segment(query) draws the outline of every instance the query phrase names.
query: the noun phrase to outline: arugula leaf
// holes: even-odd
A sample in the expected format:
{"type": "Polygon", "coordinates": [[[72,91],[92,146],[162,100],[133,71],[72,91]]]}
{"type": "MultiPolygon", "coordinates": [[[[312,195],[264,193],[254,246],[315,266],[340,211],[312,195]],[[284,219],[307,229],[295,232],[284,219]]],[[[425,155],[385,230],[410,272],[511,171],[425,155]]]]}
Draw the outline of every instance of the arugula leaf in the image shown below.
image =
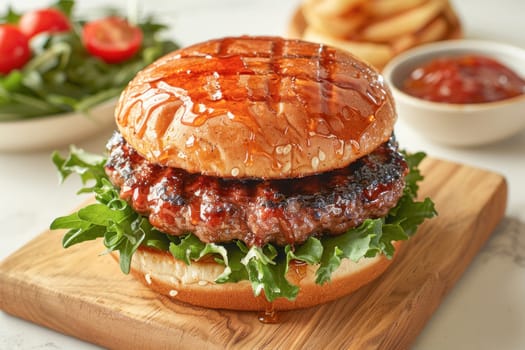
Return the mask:
{"type": "Polygon", "coordinates": [[[69,247],[78,243],[89,240],[94,240],[103,237],[106,231],[106,227],[102,226],[98,226],[90,225],[84,229],[72,230],[69,231],[64,235],[62,243],[65,248],[69,247]]]}
{"type": "Polygon", "coordinates": [[[19,20],[21,16],[20,14],[13,10],[12,6],[9,3],[6,13],[0,16],[0,23],[7,23],[14,24],[18,23],[19,20]]]}
{"type": "Polygon", "coordinates": [[[298,260],[306,263],[312,265],[318,264],[321,259],[323,251],[323,246],[319,239],[313,237],[309,237],[304,243],[298,246],[297,246],[294,251],[290,245],[285,246],[284,250],[286,255],[286,265],[287,271],[290,261],[294,260],[298,260]]]}
{"type": "Polygon", "coordinates": [[[70,229],[65,233],[62,244],[65,248],[84,241],[103,237],[107,251],[119,251],[121,271],[129,273],[131,260],[134,253],[141,244],[160,249],[167,250],[169,243],[166,235],[157,230],[143,217],[137,213],[124,201],[120,199],[118,190],[113,187],[106,175],[104,169],[106,158],[85,152],[72,146],[68,158],[63,158],[56,151],[52,156],[53,162],[59,171],[61,181],[63,181],[73,173],[79,174],[84,186],[89,182],[94,182],[94,186],[82,188],[78,193],[93,192],[98,203],[89,205],[72,214],[55,219],[50,225],[50,229],[70,229]]]}
{"type": "Polygon", "coordinates": [[[277,250],[270,243],[263,247],[252,246],[240,262],[245,266],[248,273],[248,278],[251,283],[254,295],[259,296],[262,290],[266,298],[270,302],[280,297],[284,297],[291,300],[295,299],[300,289],[288,281],[285,276],[287,269],[286,263],[276,263],[275,258],[278,254],[277,250]]]}
{"type": "Polygon", "coordinates": [[[52,6],[56,8],[59,10],[63,13],[68,17],[70,18],[71,17],[74,5],[74,1],[72,0],[58,0],[55,5],[52,6]]]}
{"type": "Polygon", "coordinates": [[[413,154],[409,154],[405,152],[402,152],[408,165],[409,171],[408,175],[405,178],[407,185],[411,192],[411,195],[415,196],[419,188],[417,183],[424,179],[418,168],[418,167],[421,162],[427,155],[423,152],[418,152],[413,154]]]}
{"type": "Polygon", "coordinates": [[[380,237],[382,224],[380,219],[372,220],[368,218],[363,224],[356,228],[349,230],[346,234],[330,237],[325,237],[322,239],[324,248],[319,267],[316,274],[316,283],[323,284],[329,281],[332,273],[339,267],[343,258],[347,258],[356,262],[365,256],[370,249],[374,249],[380,251],[379,247],[372,247],[373,237],[380,237]]]}
{"type": "Polygon", "coordinates": [[[119,224],[121,223],[128,217],[129,213],[126,213],[126,210],[115,210],[103,204],[92,204],[80,209],[77,213],[79,218],[85,221],[90,222],[95,225],[105,226],[109,226],[114,223],[119,224]]]}
{"type": "Polygon", "coordinates": [[[71,147],[69,156],[65,159],[55,152],[52,157],[63,181],[73,173],[80,175],[84,187],[78,192],[93,192],[98,203],[90,205],[73,214],[55,219],[51,225],[51,229],[70,229],[64,234],[63,243],[65,248],[83,241],[102,238],[108,251],[119,250],[121,269],[125,274],[129,272],[132,257],[137,248],[142,245],[170,252],[176,258],[190,264],[205,257],[212,258],[218,263],[224,265],[224,272],[217,278],[216,283],[232,283],[244,280],[250,281],[255,295],[259,295],[263,292],[268,301],[283,297],[293,300],[300,289],[285,279],[291,259],[318,266],[315,283],[322,284],[330,281],[331,275],[340,265],[343,259],[350,259],[356,262],[363,258],[382,254],[391,259],[394,254],[393,241],[405,240],[415,233],[418,225],[437,214],[431,200],[427,198],[420,202],[415,200],[418,188],[417,183],[422,177],[417,167],[425,155],[421,153],[405,155],[410,171],[406,178],[407,184],[402,198],[384,219],[367,219],[361,225],[339,236],[311,237],[301,245],[278,247],[268,244],[263,247],[247,247],[241,240],[226,244],[204,243],[191,233],[178,237],[165,234],[152,227],[148,220],[135,212],[126,202],[120,199],[118,190],[113,187],[104,171],[105,158],[71,147]],[[95,183],[90,187],[85,186],[89,182],[95,183]]]}
{"type": "Polygon", "coordinates": [[[61,183],[74,172],[80,176],[83,185],[92,180],[96,181],[94,187],[84,187],[77,193],[88,193],[93,191],[97,188],[101,187],[103,179],[107,180],[104,168],[106,161],[104,157],[86,152],[71,145],[68,158],[62,158],[59,153],[55,151],[52,155],[52,161],[59,171],[61,183]]]}
{"type": "Polygon", "coordinates": [[[194,262],[200,258],[200,252],[204,250],[206,246],[206,244],[200,241],[196,236],[192,235],[187,235],[181,238],[178,244],[171,242],[170,245],[169,250],[173,256],[177,259],[184,261],[187,265],[191,264],[192,259],[194,262]]]}
{"type": "MultiPolygon", "coordinates": [[[[84,47],[80,34],[83,22],[71,17],[75,2],[71,0],[58,0],[53,6],[69,16],[74,29],[66,33],[41,34],[30,41],[33,58],[20,70],[14,70],[6,75],[0,75],[0,121],[19,120],[75,111],[86,113],[95,106],[105,101],[117,97],[130,80],[143,68],[161,56],[178,48],[175,42],[159,38],[159,34],[168,27],[156,22],[151,16],[137,24],[143,32],[143,43],[138,53],[127,61],[117,64],[109,64],[89,54],[84,47]]],[[[2,16],[3,20],[12,23],[17,22],[20,16],[9,7],[7,13],[2,16]]]]}
{"type": "Polygon", "coordinates": [[[229,261],[230,271],[231,272],[227,275],[222,274],[221,277],[216,280],[216,283],[233,283],[238,282],[244,280],[249,280],[249,276],[244,264],[241,262],[243,259],[248,249],[242,241],[237,241],[233,244],[225,244],[223,245],[227,250],[229,261]]]}

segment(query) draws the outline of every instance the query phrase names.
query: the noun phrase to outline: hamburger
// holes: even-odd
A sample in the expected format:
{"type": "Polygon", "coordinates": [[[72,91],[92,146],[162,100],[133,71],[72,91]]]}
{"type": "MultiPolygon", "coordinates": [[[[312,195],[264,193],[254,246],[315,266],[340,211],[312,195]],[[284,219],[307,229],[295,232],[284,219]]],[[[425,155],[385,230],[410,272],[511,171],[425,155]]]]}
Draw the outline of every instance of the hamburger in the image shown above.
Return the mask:
{"type": "Polygon", "coordinates": [[[161,58],[137,74],[120,96],[115,114],[118,130],[108,142],[106,156],[93,155],[73,147],[67,159],[54,152],[53,159],[63,179],[74,173],[79,173],[85,186],[80,192],[93,192],[97,202],[52,222],[51,229],[68,229],[63,238],[64,247],[101,237],[106,248],[119,262],[123,272],[132,274],[150,288],[173,299],[203,307],[240,310],[287,310],[313,306],[348,294],[376,278],[388,267],[400,242],[409,238],[424,219],[436,215],[431,199],[416,202],[417,182],[422,178],[417,167],[424,154],[406,155],[399,151],[393,132],[396,115],[392,94],[377,71],[349,53],[325,45],[273,37],[242,36],[211,40],[178,50],[161,58]]]}

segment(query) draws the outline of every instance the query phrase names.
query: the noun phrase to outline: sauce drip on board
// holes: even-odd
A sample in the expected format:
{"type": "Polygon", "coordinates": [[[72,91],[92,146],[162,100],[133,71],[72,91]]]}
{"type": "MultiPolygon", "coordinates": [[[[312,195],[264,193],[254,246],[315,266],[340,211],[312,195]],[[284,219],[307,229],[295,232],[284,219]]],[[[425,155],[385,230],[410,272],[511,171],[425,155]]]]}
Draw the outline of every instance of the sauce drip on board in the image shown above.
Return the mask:
{"type": "Polygon", "coordinates": [[[259,311],[258,315],[258,319],[261,323],[266,324],[276,324],[280,322],[278,313],[274,308],[274,307],[273,303],[268,303],[264,311],[259,311]]]}
{"type": "Polygon", "coordinates": [[[484,103],[498,101],[525,94],[525,81],[513,71],[495,59],[478,55],[464,55],[455,57],[442,57],[431,61],[413,70],[404,83],[402,89],[410,95],[431,101],[437,102],[459,104],[484,103]]]}

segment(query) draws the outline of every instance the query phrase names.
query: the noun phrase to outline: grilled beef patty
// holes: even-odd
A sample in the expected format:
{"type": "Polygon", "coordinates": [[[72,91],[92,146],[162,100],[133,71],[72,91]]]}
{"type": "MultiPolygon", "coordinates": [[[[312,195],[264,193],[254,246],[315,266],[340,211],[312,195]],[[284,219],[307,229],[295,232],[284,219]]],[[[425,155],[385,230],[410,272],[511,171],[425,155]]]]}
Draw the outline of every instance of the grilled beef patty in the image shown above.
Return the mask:
{"type": "Polygon", "coordinates": [[[109,155],[106,171],[114,185],[120,188],[120,194],[137,212],[148,217],[152,225],[167,234],[181,235],[192,231],[202,242],[227,242],[238,239],[249,245],[261,246],[270,242],[280,245],[302,243],[310,236],[337,235],[361,224],[365,219],[385,216],[397,203],[403,192],[405,184],[404,176],[407,172],[407,165],[403,157],[397,150],[397,144],[393,138],[379,147],[375,151],[344,168],[301,178],[274,180],[248,179],[228,179],[189,173],[182,169],[166,167],[150,163],[127,144],[120,134],[116,133],[107,145],[109,155]]]}

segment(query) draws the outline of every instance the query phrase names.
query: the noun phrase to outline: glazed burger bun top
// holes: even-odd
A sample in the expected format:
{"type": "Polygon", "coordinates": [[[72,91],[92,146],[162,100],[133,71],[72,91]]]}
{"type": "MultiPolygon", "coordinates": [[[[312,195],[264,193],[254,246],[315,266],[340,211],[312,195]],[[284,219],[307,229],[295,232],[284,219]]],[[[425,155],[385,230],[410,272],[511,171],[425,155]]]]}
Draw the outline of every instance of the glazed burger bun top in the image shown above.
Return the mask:
{"type": "Polygon", "coordinates": [[[117,124],[123,136],[131,146],[152,163],[184,169],[189,172],[229,178],[266,178],[271,179],[301,177],[344,167],[372,151],[391,136],[396,117],[393,99],[381,76],[370,66],[347,52],[324,45],[275,37],[231,37],[204,42],[168,54],[147,67],[136,76],[122,93],[115,113],[117,124]]]}

